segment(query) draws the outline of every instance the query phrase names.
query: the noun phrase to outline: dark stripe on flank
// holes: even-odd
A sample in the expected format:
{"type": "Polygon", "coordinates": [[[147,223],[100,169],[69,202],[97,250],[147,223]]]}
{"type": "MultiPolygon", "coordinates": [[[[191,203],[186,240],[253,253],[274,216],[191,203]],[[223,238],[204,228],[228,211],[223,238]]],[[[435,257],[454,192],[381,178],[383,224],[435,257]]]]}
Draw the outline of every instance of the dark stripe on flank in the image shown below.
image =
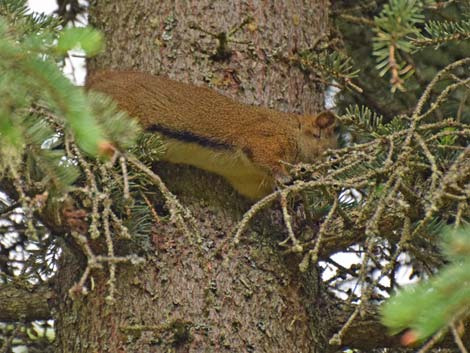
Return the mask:
{"type": "Polygon", "coordinates": [[[191,143],[195,143],[205,147],[216,149],[232,149],[233,147],[232,145],[196,135],[190,132],[184,131],[176,131],[161,125],[155,124],[146,128],[147,131],[160,133],[167,137],[176,139],[180,141],[191,143]]]}

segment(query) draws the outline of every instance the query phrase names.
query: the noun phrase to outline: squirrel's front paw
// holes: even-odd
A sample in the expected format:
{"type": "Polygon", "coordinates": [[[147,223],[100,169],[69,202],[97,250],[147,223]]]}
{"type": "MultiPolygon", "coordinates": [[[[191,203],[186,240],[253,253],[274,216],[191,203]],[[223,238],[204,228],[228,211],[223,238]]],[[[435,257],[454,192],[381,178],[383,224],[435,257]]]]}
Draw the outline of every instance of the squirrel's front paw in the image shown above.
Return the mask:
{"type": "Polygon", "coordinates": [[[277,175],[279,176],[275,176],[276,183],[279,184],[283,185],[290,184],[293,180],[292,176],[290,175],[277,175]]]}
{"type": "Polygon", "coordinates": [[[284,185],[289,184],[291,183],[293,179],[291,175],[287,172],[284,166],[282,165],[281,167],[274,171],[274,178],[277,185],[284,185]]]}

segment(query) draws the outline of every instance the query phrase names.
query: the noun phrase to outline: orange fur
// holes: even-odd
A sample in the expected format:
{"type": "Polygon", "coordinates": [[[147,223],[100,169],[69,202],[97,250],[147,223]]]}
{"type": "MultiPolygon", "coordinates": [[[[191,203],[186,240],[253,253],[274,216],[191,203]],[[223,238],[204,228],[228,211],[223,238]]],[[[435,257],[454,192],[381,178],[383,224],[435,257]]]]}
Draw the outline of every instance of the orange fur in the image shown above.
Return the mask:
{"type": "Polygon", "coordinates": [[[287,175],[281,161],[290,163],[307,162],[314,162],[323,151],[336,146],[336,136],[333,130],[337,122],[333,113],[327,111],[316,115],[299,115],[281,112],[270,109],[242,104],[207,88],[178,82],[151,74],[128,71],[102,71],[87,79],[87,87],[107,94],[115,99],[121,108],[140,121],[144,128],[151,129],[157,124],[156,130],[163,129],[162,134],[170,149],[166,161],[189,164],[224,176],[241,194],[254,199],[262,197],[272,190],[276,178],[281,178],[287,175]],[[233,161],[218,162],[218,158],[230,159],[233,155],[233,161]],[[249,185],[251,178],[256,185],[249,185]],[[215,158],[208,157],[212,151],[215,158]]]}

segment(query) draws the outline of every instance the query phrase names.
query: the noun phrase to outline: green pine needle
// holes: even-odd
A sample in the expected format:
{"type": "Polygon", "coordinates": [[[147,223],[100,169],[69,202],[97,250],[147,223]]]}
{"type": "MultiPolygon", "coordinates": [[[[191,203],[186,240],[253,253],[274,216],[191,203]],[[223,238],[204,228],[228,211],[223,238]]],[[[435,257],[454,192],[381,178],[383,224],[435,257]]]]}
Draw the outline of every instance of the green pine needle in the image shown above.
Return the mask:
{"type": "Polygon", "coordinates": [[[68,28],[61,32],[57,43],[56,50],[59,54],[64,54],[73,49],[81,48],[85,52],[87,56],[93,56],[99,53],[103,46],[103,37],[101,33],[89,27],[83,28],[68,28]]]}
{"type": "Polygon", "coordinates": [[[418,47],[434,46],[436,48],[445,43],[452,41],[461,41],[470,39],[470,20],[462,20],[457,22],[447,21],[430,21],[425,24],[425,28],[426,34],[421,34],[411,42],[418,47]]]}
{"type": "Polygon", "coordinates": [[[445,230],[443,237],[443,249],[451,263],[443,268],[433,277],[419,284],[410,286],[390,298],[381,308],[382,321],[394,335],[408,328],[413,330],[417,340],[422,341],[460,317],[470,308],[470,228],[462,228],[457,230],[445,230]]]}

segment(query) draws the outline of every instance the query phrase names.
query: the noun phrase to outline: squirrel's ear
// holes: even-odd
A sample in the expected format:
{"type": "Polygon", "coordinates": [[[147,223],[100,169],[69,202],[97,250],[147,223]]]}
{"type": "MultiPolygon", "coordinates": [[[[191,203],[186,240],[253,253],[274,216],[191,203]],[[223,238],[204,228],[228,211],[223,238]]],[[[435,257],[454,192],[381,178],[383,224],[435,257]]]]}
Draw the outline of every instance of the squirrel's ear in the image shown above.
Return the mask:
{"type": "Polygon", "coordinates": [[[336,117],[334,113],[328,110],[322,112],[317,115],[315,121],[315,125],[321,129],[324,129],[329,127],[336,123],[336,117]]]}

